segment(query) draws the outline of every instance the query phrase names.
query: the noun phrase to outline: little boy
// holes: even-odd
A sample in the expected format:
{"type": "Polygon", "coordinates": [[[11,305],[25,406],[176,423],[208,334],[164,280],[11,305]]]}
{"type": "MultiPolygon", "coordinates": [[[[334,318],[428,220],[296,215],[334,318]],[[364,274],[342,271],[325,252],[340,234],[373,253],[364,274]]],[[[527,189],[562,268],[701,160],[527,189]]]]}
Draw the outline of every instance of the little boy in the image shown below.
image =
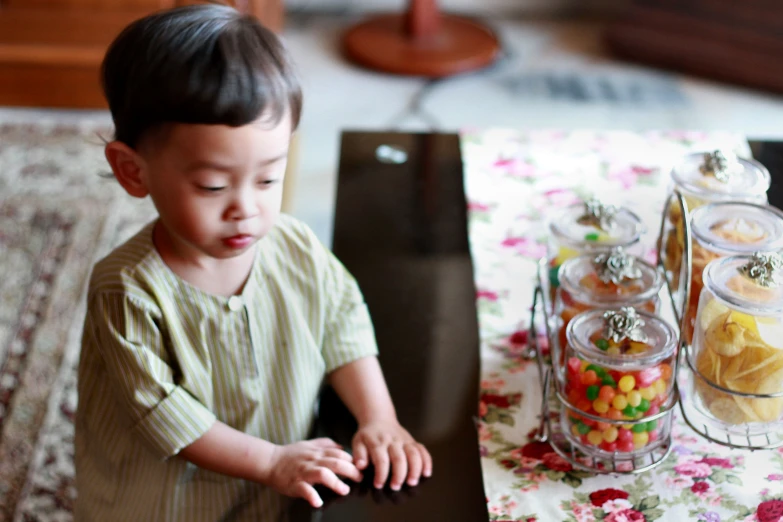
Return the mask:
{"type": "Polygon", "coordinates": [[[133,23],[112,44],[103,63],[102,80],[116,129],[116,139],[106,145],[106,157],[120,185],[133,197],[152,199],[160,216],[95,266],[91,279],[79,371],[79,405],[76,418],[75,457],[78,496],[75,519],[82,521],[170,521],[277,520],[284,496],[302,497],[316,508],[323,504],[313,485],[320,484],[344,495],[350,490],[340,477],[359,482],[370,461],[375,465],[374,486],[413,484],[432,473],[431,455],[399,425],[378,363],[371,320],[355,281],[305,225],[278,213],[290,137],[300,118],[301,92],[288,57],[277,38],[251,18],[225,6],[203,5],[166,10],[133,23]],[[350,455],[330,439],[305,440],[313,426],[315,402],[326,378],[359,422],[350,455]]]}

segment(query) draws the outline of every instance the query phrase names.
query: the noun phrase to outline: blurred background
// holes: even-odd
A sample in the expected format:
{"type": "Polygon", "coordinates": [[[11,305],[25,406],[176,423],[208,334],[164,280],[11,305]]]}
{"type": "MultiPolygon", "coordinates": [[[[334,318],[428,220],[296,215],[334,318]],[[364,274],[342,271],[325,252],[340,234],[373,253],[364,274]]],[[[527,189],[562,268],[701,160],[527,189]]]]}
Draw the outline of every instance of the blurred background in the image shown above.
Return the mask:
{"type": "MultiPolygon", "coordinates": [[[[299,67],[305,90],[305,110],[291,164],[286,209],[312,226],[324,242],[330,244],[340,133],[344,130],[386,130],[455,132],[467,128],[500,126],[524,129],[674,129],[738,131],[752,138],[778,139],[783,119],[783,74],[779,57],[783,55],[783,4],[777,0],[470,0],[237,0],[231,4],[256,16],[283,36],[299,67]],[[461,63],[454,53],[480,54],[478,61],[461,63]],[[452,69],[440,67],[450,60],[459,62],[452,69]],[[466,33],[464,18],[474,20],[466,33]]],[[[111,124],[97,82],[97,69],[107,44],[128,21],[155,10],[187,2],[183,0],[0,0],[0,123],[111,124]]]]}

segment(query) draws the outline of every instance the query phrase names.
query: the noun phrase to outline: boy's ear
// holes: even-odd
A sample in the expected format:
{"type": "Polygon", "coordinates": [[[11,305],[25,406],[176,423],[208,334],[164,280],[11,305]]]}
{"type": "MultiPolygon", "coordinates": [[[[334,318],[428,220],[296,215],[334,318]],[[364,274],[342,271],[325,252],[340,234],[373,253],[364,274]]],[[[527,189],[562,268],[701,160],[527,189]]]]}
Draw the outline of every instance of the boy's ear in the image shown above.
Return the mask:
{"type": "Polygon", "coordinates": [[[134,150],[123,143],[118,141],[112,141],[105,146],[105,156],[111,167],[115,177],[123,188],[127,191],[129,195],[139,198],[144,198],[149,194],[143,173],[145,163],[141,156],[134,150]]]}

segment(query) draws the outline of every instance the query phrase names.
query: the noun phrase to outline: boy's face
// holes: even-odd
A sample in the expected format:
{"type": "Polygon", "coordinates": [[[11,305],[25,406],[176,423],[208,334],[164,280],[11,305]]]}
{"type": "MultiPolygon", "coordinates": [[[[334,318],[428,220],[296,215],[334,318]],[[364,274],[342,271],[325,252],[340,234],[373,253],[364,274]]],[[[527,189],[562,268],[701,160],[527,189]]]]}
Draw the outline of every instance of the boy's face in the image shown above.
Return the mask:
{"type": "Polygon", "coordinates": [[[223,259],[237,256],[247,251],[273,227],[280,212],[283,182],[291,133],[290,118],[284,117],[277,126],[264,119],[236,128],[222,125],[174,124],[164,134],[164,143],[150,145],[139,150],[144,165],[140,176],[158,211],[171,247],[183,254],[200,255],[223,259]]]}

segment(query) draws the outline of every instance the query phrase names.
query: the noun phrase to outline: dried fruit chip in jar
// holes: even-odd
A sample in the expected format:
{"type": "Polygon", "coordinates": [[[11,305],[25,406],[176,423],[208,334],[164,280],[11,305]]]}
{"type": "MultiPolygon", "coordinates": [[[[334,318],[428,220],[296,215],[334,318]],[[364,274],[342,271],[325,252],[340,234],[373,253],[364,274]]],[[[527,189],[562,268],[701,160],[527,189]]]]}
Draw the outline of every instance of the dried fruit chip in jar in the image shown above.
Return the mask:
{"type": "MultiPolygon", "coordinates": [[[[737,256],[710,263],[705,273],[705,292],[701,299],[698,321],[698,334],[695,340],[696,368],[703,378],[728,390],[744,394],[772,394],[783,393],[783,330],[781,289],[778,270],[783,264],[777,255],[754,254],[754,256],[737,256]]],[[[759,422],[767,423],[780,420],[783,415],[783,397],[749,397],[725,392],[697,379],[696,391],[706,407],[717,418],[732,425],[759,422]]]]}

